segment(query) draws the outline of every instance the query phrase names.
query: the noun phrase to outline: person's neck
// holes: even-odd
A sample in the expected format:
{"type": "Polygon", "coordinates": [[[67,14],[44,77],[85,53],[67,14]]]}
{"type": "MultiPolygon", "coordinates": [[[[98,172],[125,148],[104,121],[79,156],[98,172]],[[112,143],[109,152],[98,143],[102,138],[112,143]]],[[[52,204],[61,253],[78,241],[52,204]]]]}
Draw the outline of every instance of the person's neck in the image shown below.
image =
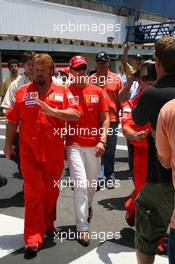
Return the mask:
{"type": "Polygon", "coordinates": [[[11,73],[11,78],[16,78],[18,75],[18,73],[11,73]]]}
{"type": "Polygon", "coordinates": [[[39,94],[43,95],[41,96],[45,95],[50,87],[51,83],[51,81],[48,83],[46,83],[42,85],[37,85],[39,84],[35,83],[38,89],[39,94]]]}
{"type": "Polygon", "coordinates": [[[160,72],[158,75],[158,79],[161,79],[169,75],[171,75],[165,72],[160,72]]]}
{"type": "Polygon", "coordinates": [[[97,71],[96,75],[99,76],[106,76],[107,77],[109,70],[105,71],[97,71]]]}

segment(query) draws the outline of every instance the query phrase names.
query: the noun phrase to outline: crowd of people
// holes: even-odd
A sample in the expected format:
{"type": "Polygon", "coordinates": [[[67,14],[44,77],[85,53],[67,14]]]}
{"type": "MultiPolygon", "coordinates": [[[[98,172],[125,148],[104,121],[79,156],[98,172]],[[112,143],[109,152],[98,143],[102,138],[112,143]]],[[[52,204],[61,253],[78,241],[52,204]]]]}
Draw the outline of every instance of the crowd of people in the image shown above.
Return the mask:
{"type": "MultiPolygon", "coordinates": [[[[97,54],[95,60],[95,71],[88,76],[89,69],[87,60],[84,56],[78,55],[72,57],[69,62],[69,69],[64,72],[55,72],[54,63],[50,55],[45,53],[25,52],[22,57],[22,66],[25,72],[22,76],[18,74],[19,62],[15,60],[10,60],[8,66],[11,75],[3,84],[1,105],[7,121],[4,151],[6,158],[16,161],[21,176],[24,180],[24,194],[25,204],[24,227],[25,257],[35,256],[37,252],[43,245],[44,236],[53,237],[56,230],[54,224],[56,217],[56,207],[59,194],[59,188],[55,188],[53,182],[59,182],[64,166],[65,155],[68,162],[70,177],[74,184],[74,204],[77,239],[83,246],[88,246],[90,242],[89,224],[93,215],[92,203],[95,193],[103,179],[107,187],[109,183],[114,183],[116,177],[114,167],[118,128],[120,117],[123,133],[127,140],[128,150],[128,162],[134,185],[134,189],[129,198],[125,201],[126,219],[129,226],[135,226],[135,245],[138,264],[152,264],[157,252],[166,252],[164,241],[171,220],[168,251],[170,264],[175,263],[174,245],[175,241],[175,230],[174,195],[173,181],[174,177],[174,128],[175,70],[175,37],[163,37],[155,45],[155,59],[145,60],[138,54],[133,56],[130,64],[128,58],[129,43],[124,44],[124,50],[118,74],[110,71],[110,56],[102,51],[97,54]]],[[[1,186],[7,183],[6,178],[0,177],[1,186]]]]}

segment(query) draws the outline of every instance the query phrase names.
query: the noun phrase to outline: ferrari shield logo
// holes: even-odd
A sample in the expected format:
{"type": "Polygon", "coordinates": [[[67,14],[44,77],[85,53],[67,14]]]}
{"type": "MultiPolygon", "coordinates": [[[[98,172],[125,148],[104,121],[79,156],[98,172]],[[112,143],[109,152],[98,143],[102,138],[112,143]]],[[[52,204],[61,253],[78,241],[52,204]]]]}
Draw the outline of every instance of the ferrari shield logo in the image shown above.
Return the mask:
{"type": "Polygon", "coordinates": [[[48,98],[50,99],[54,99],[54,93],[53,92],[49,94],[48,98]]]}
{"type": "Polygon", "coordinates": [[[30,92],[30,99],[33,99],[38,98],[38,92],[30,92]]]}
{"type": "Polygon", "coordinates": [[[89,95],[85,95],[85,99],[88,104],[91,100],[91,96],[89,95]]]}

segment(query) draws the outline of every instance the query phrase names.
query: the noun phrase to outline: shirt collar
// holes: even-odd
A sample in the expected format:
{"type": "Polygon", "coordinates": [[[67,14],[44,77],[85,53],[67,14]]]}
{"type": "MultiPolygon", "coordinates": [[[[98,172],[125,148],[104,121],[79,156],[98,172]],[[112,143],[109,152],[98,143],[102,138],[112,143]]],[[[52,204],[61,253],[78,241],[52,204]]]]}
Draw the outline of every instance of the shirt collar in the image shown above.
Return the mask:
{"type": "MultiPolygon", "coordinates": [[[[40,97],[45,98],[52,92],[54,91],[54,84],[52,81],[51,84],[46,93],[44,94],[46,95],[43,95],[39,94],[40,97]]],[[[38,87],[36,85],[34,81],[32,81],[33,85],[34,86],[36,91],[39,93],[38,91],[38,87]]]]}

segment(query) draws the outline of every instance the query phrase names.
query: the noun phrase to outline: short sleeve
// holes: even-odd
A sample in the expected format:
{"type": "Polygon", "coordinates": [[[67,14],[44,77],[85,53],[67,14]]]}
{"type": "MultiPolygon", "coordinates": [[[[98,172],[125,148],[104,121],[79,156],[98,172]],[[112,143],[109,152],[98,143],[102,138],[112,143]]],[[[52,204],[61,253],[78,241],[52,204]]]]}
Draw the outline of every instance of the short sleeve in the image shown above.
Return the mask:
{"type": "Polygon", "coordinates": [[[128,103],[129,102],[127,102],[123,104],[122,111],[121,123],[122,127],[123,127],[127,125],[127,126],[131,126],[133,124],[132,117],[132,109],[128,103]]]}
{"type": "Polygon", "coordinates": [[[12,103],[9,109],[7,110],[6,115],[7,120],[11,121],[17,124],[19,123],[19,114],[17,100],[14,98],[12,103]]]}
{"type": "Polygon", "coordinates": [[[4,108],[8,109],[13,101],[14,101],[15,91],[15,84],[13,81],[9,86],[6,93],[1,105],[2,108],[4,108]]]}
{"type": "Polygon", "coordinates": [[[63,107],[64,109],[71,108],[72,108],[79,111],[79,104],[77,100],[75,99],[73,95],[67,87],[65,87],[64,90],[64,98],[63,107]]]}
{"type": "Polygon", "coordinates": [[[108,104],[107,103],[107,99],[105,94],[103,90],[101,88],[100,93],[100,99],[99,97],[100,103],[100,111],[103,112],[108,112],[109,110],[108,104]]]}
{"type": "Polygon", "coordinates": [[[165,120],[163,115],[162,112],[160,112],[157,123],[156,132],[156,146],[159,156],[164,157],[170,157],[171,155],[171,147],[169,143],[168,137],[165,124],[165,120]]]}

